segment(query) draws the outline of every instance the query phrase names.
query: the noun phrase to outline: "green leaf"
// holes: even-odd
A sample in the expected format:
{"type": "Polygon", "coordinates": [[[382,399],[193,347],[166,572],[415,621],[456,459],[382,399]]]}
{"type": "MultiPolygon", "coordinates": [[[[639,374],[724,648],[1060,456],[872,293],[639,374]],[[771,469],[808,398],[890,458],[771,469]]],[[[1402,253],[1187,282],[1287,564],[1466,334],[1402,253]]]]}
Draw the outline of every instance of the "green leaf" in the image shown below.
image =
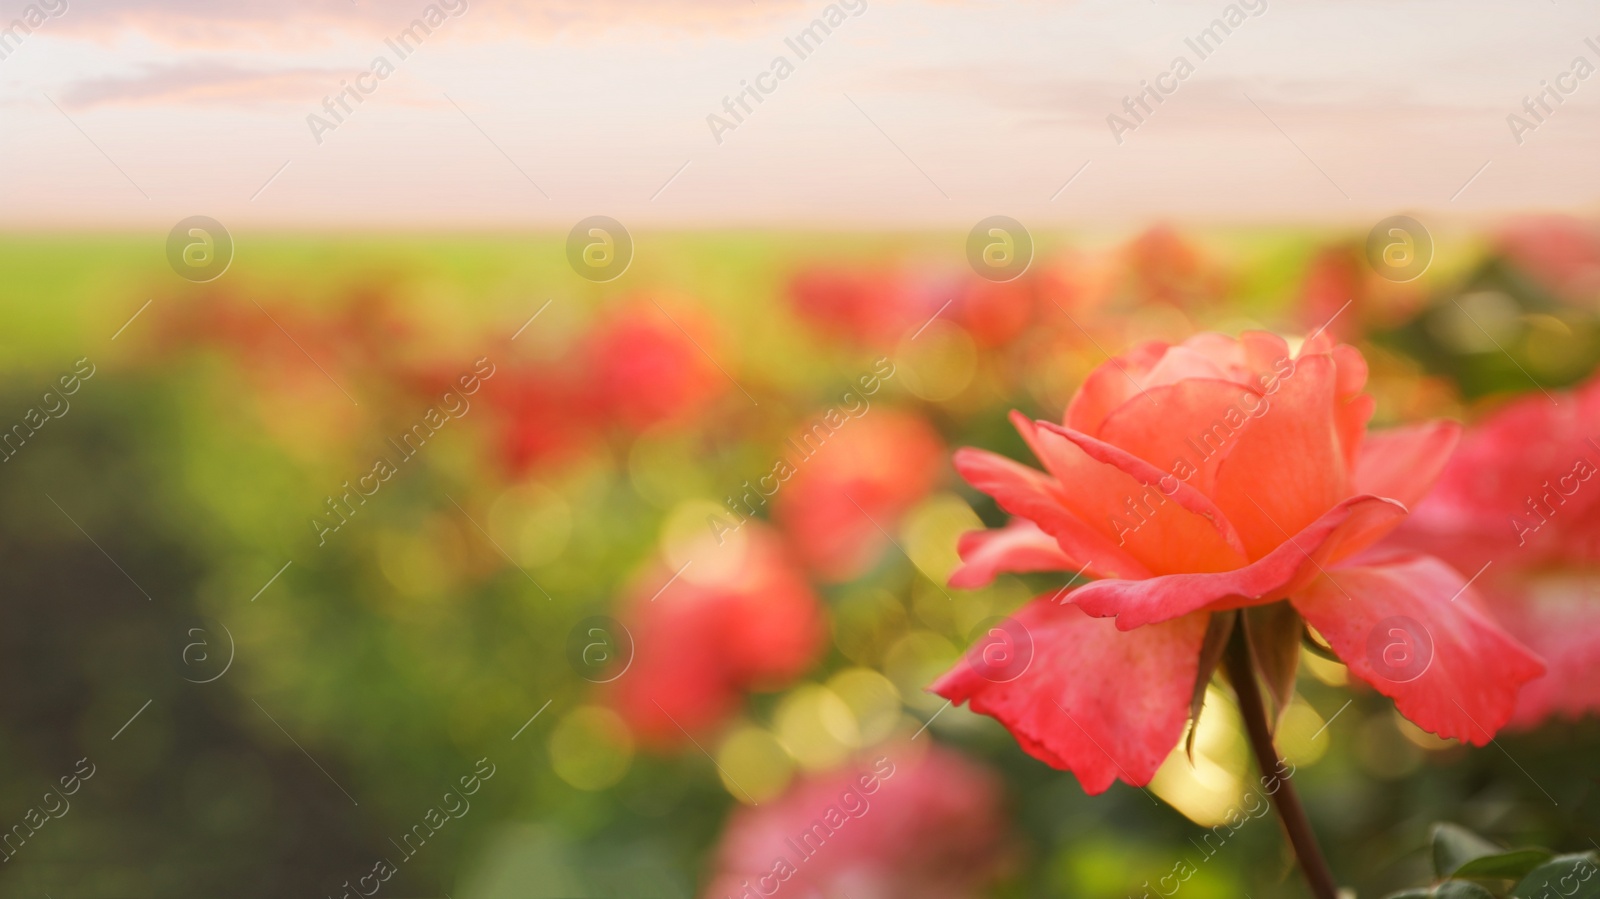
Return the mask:
{"type": "Polygon", "coordinates": [[[1237,614],[1233,611],[1211,614],[1199,659],[1199,667],[1193,688],[1190,706],[1190,725],[1185,742],[1185,749],[1192,766],[1193,763],[1193,747],[1207,688],[1229,642],[1237,614]]]}
{"type": "Polygon", "coordinates": [[[1583,853],[1556,857],[1531,871],[1517,884],[1510,894],[1513,899],[1600,899],[1600,862],[1593,853],[1583,853]]]}
{"type": "Polygon", "coordinates": [[[1254,662],[1273,701],[1274,713],[1270,720],[1273,732],[1292,699],[1300,657],[1299,648],[1305,628],[1301,617],[1289,602],[1279,602],[1250,608],[1243,613],[1244,629],[1254,662]]]}
{"type": "Polygon", "coordinates": [[[1431,894],[1436,899],[1494,899],[1494,895],[1484,887],[1467,881],[1451,880],[1436,886],[1431,894]]]}
{"type": "Polygon", "coordinates": [[[1436,875],[1441,878],[1452,876],[1463,865],[1478,858],[1504,854],[1505,849],[1457,825],[1441,822],[1434,825],[1432,838],[1433,862],[1436,875]]]}
{"type": "Polygon", "coordinates": [[[1449,880],[1434,887],[1423,889],[1414,889],[1392,894],[1384,899],[1495,899],[1494,894],[1482,886],[1467,881],[1449,880]]]}
{"type": "Polygon", "coordinates": [[[1548,850],[1536,848],[1525,848],[1477,858],[1463,864],[1454,871],[1454,876],[1465,878],[1500,878],[1512,880],[1524,877],[1539,865],[1551,859],[1555,854],[1548,850]]]}

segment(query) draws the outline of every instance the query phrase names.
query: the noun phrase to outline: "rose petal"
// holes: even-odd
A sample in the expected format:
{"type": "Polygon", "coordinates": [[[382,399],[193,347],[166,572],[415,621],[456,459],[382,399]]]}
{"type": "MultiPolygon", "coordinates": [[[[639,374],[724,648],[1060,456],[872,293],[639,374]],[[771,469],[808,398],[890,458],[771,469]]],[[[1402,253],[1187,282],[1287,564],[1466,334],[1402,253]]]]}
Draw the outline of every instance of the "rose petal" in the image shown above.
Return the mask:
{"type": "Polygon", "coordinates": [[[1072,559],[1083,559],[1104,576],[1139,578],[1151,576],[1145,565],[1099,530],[1078,519],[1062,501],[1062,487],[1048,475],[987,451],[964,448],[955,453],[954,464],[957,470],[972,486],[994,498],[1001,508],[1012,515],[1030,520],[1056,539],[1062,551],[1072,559]]]}
{"type": "MultiPolygon", "coordinates": [[[[1122,405],[1100,410],[1098,418],[1068,416],[1063,423],[1068,427],[1101,439],[1108,439],[1098,430],[1106,419],[1139,401],[1150,407],[1157,407],[1150,394],[1158,387],[1179,383],[1180,379],[1223,380],[1259,394],[1264,386],[1269,385],[1294,363],[1283,338],[1268,332],[1246,331],[1237,338],[1211,332],[1203,332],[1190,337],[1180,346],[1165,349],[1156,364],[1146,366],[1143,373],[1128,369],[1121,382],[1131,385],[1134,377],[1140,382],[1121,392],[1122,405]],[[1172,364],[1167,364],[1167,359],[1177,360],[1172,364]]],[[[1102,366],[1089,379],[1122,372],[1102,366]]],[[[1109,399],[1111,393],[1101,390],[1101,399],[1109,399]]]]}
{"type": "Polygon", "coordinates": [[[1346,471],[1353,470],[1366,436],[1366,428],[1376,408],[1376,400],[1371,394],[1360,394],[1337,408],[1335,415],[1335,425],[1340,437],[1340,444],[1346,471]]]}
{"type": "Polygon", "coordinates": [[[1216,469],[1237,444],[1253,413],[1264,414],[1271,408],[1256,392],[1231,381],[1195,378],[1178,383],[1150,388],[1149,395],[1156,403],[1129,402],[1108,416],[1097,439],[1125,450],[1161,470],[1188,482],[1194,489],[1207,496],[1213,490],[1216,469]]]}
{"type": "Polygon", "coordinates": [[[1099,366],[1089,374],[1069,403],[1063,420],[1066,425],[1089,434],[1096,434],[1105,418],[1131,398],[1138,398],[1142,389],[1139,385],[1139,379],[1147,375],[1169,349],[1169,344],[1157,341],[1148,341],[1139,345],[1099,366]]]}
{"type": "Polygon", "coordinates": [[[1230,522],[1212,500],[1193,487],[1123,449],[1084,434],[1046,422],[1037,422],[1039,430],[1030,435],[1019,415],[1013,419],[1049,467],[1053,463],[1063,470],[1056,474],[1075,502],[1097,504],[1079,513],[1089,521],[1094,509],[1102,512],[1120,539],[1141,541],[1131,549],[1154,571],[1218,571],[1237,567],[1245,562],[1243,545],[1230,522]],[[1128,535],[1115,521],[1116,514],[1140,519],[1136,531],[1128,535]],[[1166,511],[1164,496],[1173,499],[1179,508],[1166,511]],[[1155,508],[1144,512],[1137,504],[1155,508]]]}
{"type": "Polygon", "coordinates": [[[963,564],[949,579],[949,586],[966,589],[975,589],[988,585],[999,573],[1048,571],[1052,570],[1079,571],[1089,562],[1078,562],[1062,550],[1059,542],[1029,519],[1016,518],[1003,528],[968,532],[960,537],[958,551],[963,564]]]}
{"type": "Polygon", "coordinates": [[[1299,356],[1304,357],[1314,355],[1325,355],[1331,353],[1338,344],[1337,338],[1326,330],[1326,324],[1308,336],[1301,346],[1299,356]]]}
{"type": "Polygon", "coordinates": [[[1326,577],[1318,578],[1290,598],[1293,604],[1356,675],[1395,700],[1398,711],[1417,725],[1440,736],[1484,745],[1511,719],[1520,686],[1545,673],[1543,663],[1482,612],[1472,588],[1457,571],[1434,557],[1411,555],[1334,571],[1337,587],[1326,577]]]}
{"type": "MultiPolygon", "coordinates": [[[[1166,386],[1194,378],[1226,380],[1227,375],[1223,366],[1218,364],[1209,354],[1187,344],[1171,347],[1140,381],[1141,393],[1156,387],[1166,386]]],[[[1221,335],[1211,335],[1226,340],[1221,335]]]]}
{"type": "Polygon", "coordinates": [[[1262,331],[1245,331],[1236,338],[1209,332],[1194,335],[1182,344],[1207,356],[1223,371],[1229,380],[1258,392],[1264,384],[1264,378],[1270,378],[1280,365],[1286,366],[1292,358],[1286,342],[1277,335],[1262,331]]]}
{"type": "Polygon", "coordinates": [[[1264,388],[1275,375],[1281,377],[1281,372],[1288,369],[1292,357],[1287,342],[1276,334],[1263,331],[1245,331],[1238,338],[1245,357],[1245,363],[1254,373],[1257,379],[1250,386],[1259,389],[1264,388]]]}
{"type": "Polygon", "coordinates": [[[1084,586],[1071,593],[1072,601],[1093,616],[1116,617],[1118,629],[1127,630],[1177,618],[1205,608],[1216,610],[1262,604],[1282,599],[1335,562],[1351,556],[1382,538],[1405,517],[1404,506],[1387,499],[1362,495],[1339,504],[1263,558],[1243,568],[1219,573],[1181,573],[1140,580],[1103,579],[1084,586]]]}
{"type": "Polygon", "coordinates": [[[1357,348],[1340,343],[1330,352],[1336,366],[1335,423],[1347,470],[1353,468],[1366,434],[1366,428],[1377,403],[1371,395],[1361,393],[1368,376],[1368,367],[1365,359],[1357,348]]]}
{"type": "Polygon", "coordinates": [[[1413,508],[1429,491],[1455,448],[1461,429],[1459,424],[1449,421],[1433,421],[1385,430],[1369,435],[1361,447],[1352,475],[1353,487],[1357,492],[1395,499],[1413,508]]]}
{"type": "Polygon", "coordinates": [[[1358,349],[1346,344],[1337,344],[1329,352],[1335,362],[1337,375],[1336,382],[1336,394],[1339,398],[1347,400],[1359,394],[1365,386],[1369,373],[1369,369],[1364,357],[1358,349]]]}
{"type": "Polygon", "coordinates": [[[1237,338],[1215,332],[1199,332],[1184,340],[1182,347],[1205,357],[1227,380],[1243,385],[1253,385],[1253,372],[1247,362],[1243,346],[1237,338]]]}
{"type": "Polygon", "coordinates": [[[931,691],[1000,721],[1029,753],[1055,767],[1073,771],[1089,794],[1103,793],[1117,778],[1138,787],[1148,783],[1183,733],[1209,615],[1194,615],[1124,634],[1110,624],[1087,616],[1075,606],[1045,598],[1034,599],[1011,619],[1032,639],[1032,663],[1021,676],[1006,683],[987,678],[964,658],[931,687],[931,691]]]}
{"type": "Polygon", "coordinates": [[[1286,535],[1304,529],[1349,494],[1343,455],[1335,420],[1335,365],[1329,356],[1313,356],[1297,360],[1293,373],[1278,380],[1276,392],[1267,391],[1271,407],[1250,424],[1216,474],[1215,502],[1237,529],[1251,559],[1259,559],[1282,543],[1286,535]]]}

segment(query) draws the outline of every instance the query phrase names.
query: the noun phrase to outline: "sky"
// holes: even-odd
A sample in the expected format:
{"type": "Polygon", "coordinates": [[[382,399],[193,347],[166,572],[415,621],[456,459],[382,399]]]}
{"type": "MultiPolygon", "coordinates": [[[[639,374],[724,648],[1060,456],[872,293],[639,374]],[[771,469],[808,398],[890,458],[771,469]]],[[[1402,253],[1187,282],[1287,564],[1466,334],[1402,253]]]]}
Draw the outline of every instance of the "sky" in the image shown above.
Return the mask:
{"type": "Polygon", "coordinates": [[[1403,211],[1469,218],[1538,211],[1592,212],[1600,199],[1600,168],[1591,161],[1600,131],[1600,10],[1573,3],[1322,0],[1048,2],[952,0],[595,0],[584,2],[361,0],[2,0],[0,7],[0,228],[145,227],[197,214],[262,226],[381,228],[553,227],[599,213],[655,226],[957,227],[997,213],[1044,225],[1180,222],[1360,222],[1403,211]],[[831,17],[832,27],[797,53],[797,35],[831,17]],[[403,47],[395,38],[431,16],[403,47]],[[1544,108],[1524,100],[1551,86],[1544,108]]]}

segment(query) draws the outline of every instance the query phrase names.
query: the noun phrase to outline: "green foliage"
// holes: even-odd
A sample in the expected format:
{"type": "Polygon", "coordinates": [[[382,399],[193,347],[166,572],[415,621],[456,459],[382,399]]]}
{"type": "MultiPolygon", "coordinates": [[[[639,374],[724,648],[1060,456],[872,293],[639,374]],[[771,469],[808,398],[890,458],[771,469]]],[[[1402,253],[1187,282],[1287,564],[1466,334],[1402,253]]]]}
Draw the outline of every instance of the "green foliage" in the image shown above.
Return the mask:
{"type": "Polygon", "coordinates": [[[1522,876],[1541,863],[1551,858],[1552,853],[1543,849],[1524,849],[1483,856],[1461,866],[1454,874],[1459,877],[1486,878],[1514,878],[1522,876]]]}
{"type": "Polygon", "coordinates": [[[1443,880],[1433,886],[1391,894],[1387,899],[1555,899],[1595,899],[1600,896],[1600,856],[1590,853],[1556,856],[1549,850],[1541,848],[1506,849],[1458,825],[1440,822],[1434,826],[1431,849],[1435,875],[1443,880]]]}
{"type": "Polygon", "coordinates": [[[1408,891],[1392,895],[1389,899],[1493,899],[1493,894],[1480,885],[1466,881],[1450,880],[1431,888],[1408,891]]]}
{"type": "Polygon", "coordinates": [[[1448,823],[1435,824],[1432,840],[1432,855],[1435,874],[1440,877],[1447,877],[1455,874],[1462,865],[1477,859],[1493,856],[1502,851],[1501,847],[1461,827],[1448,823]]]}
{"type": "Polygon", "coordinates": [[[1510,893],[1512,899],[1554,899],[1558,896],[1568,899],[1595,899],[1600,896],[1600,877],[1595,876],[1600,869],[1600,858],[1594,853],[1583,853],[1557,857],[1529,872],[1510,893]]]}

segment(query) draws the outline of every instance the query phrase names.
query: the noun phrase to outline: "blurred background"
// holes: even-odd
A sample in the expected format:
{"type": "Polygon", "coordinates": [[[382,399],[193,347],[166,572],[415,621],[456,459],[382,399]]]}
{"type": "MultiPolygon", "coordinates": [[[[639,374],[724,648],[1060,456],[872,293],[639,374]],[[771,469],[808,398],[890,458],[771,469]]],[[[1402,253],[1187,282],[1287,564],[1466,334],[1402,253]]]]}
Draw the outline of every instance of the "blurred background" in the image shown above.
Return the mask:
{"type": "MultiPolygon", "coordinates": [[[[1600,182],[1588,158],[1600,19],[1553,5],[891,2],[237,3],[40,1],[0,6],[0,91],[8,120],[0,224],[0,642],[0,896],[673,897],[761,895],[776,858],[807,859],[781,896],[1144,897],[1186,863],[1185,897],[1302,896],[1284,838],[1252,789],[1256,776],[1228,690],[1212,688],[1191,763],[1179,748],[1147,790],[1118,785],[1098,798],[1023,752],[1001,727],[923,691],[978,637],[1028,598],[1061,589],[1061,575],[1008,577],[981,591],[947,588],[960,534],[1006,518],[949,465],[960,445],[1029,458],[1006,413],[1056,420],[1087,373],[1138,341],[1258,328],[1293,335],[1323,328],[1366,353],[1378,426],[1441,416],[1477,422],[1512,403],[1585,385],[1600,362],[1600,182]],[[834,806],[835,834],[810,854],[796,844],[834,806]]],[[[1506,841],[1581,851],[1600,838],[1599,726],[1580,712],[1517,727],[1480,750],[1424,734],[1334,663],[1308,652],[1278,739],[1337,873],[1364,897],[1426,881],[1428,826],[1449,819],[1506,841]]],[[[1561,564],[1567,599],[1600,603],[1592,546],[1561,564]]]]}

